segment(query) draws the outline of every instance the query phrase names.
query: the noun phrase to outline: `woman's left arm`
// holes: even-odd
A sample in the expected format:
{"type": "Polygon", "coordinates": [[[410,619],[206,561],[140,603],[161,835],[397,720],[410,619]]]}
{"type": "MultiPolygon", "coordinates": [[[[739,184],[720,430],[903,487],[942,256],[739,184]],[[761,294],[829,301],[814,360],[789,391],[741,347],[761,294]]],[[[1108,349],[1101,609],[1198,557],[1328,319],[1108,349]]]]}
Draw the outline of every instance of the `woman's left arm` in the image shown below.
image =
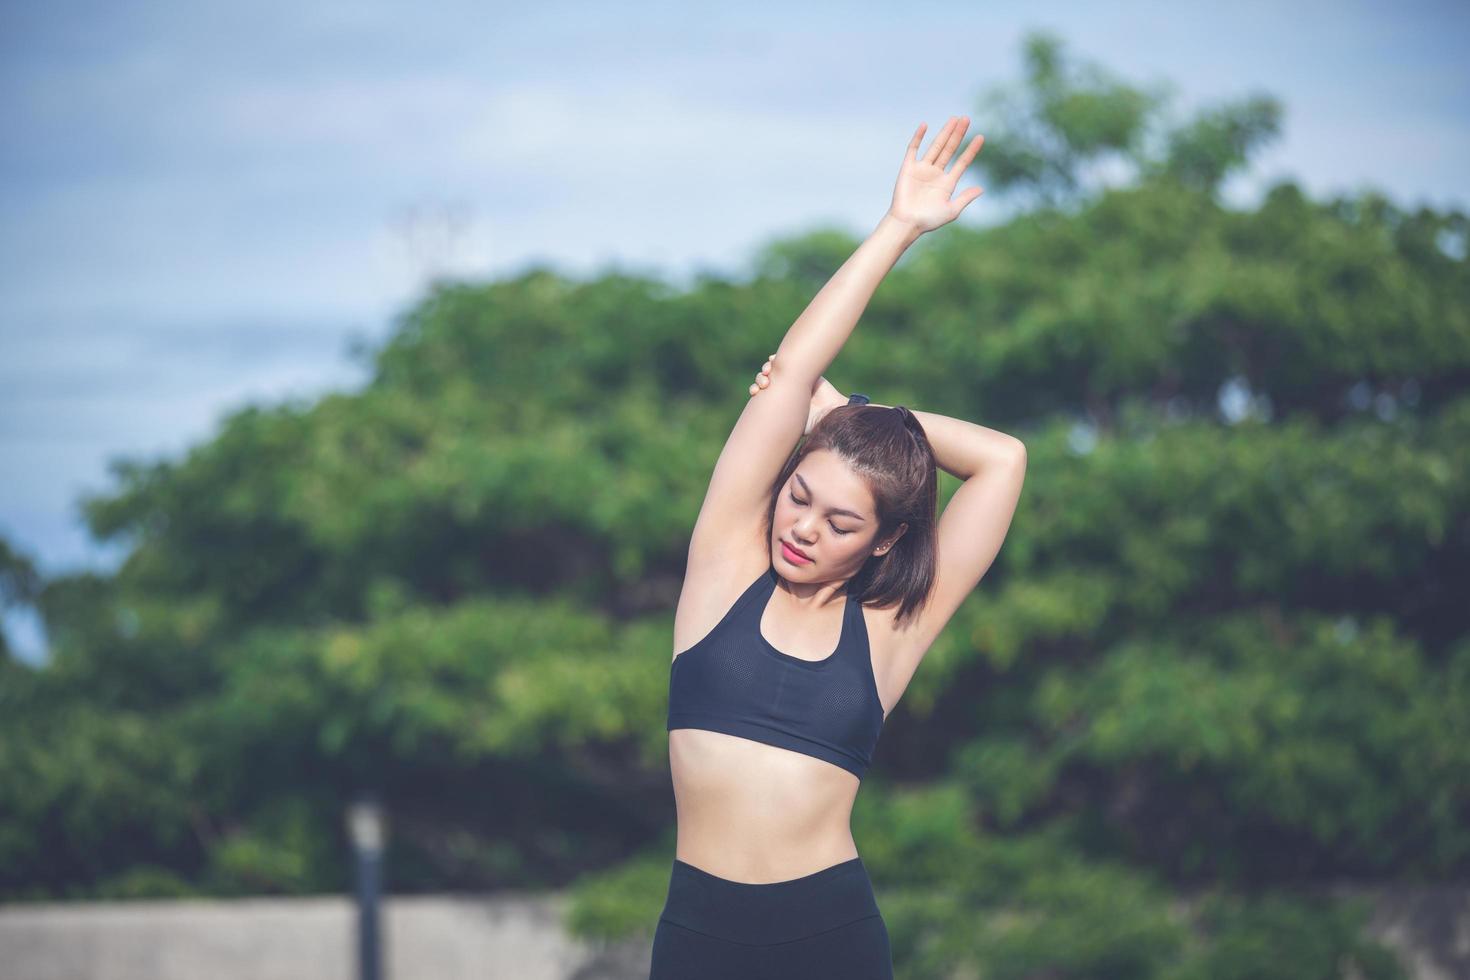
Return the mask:
{"type": "MultiPolygon", "coordinates": [[[[963,420],[929,412],[909,409],[921,424],[936,458],[939,468],[962,480],[966,480],[994,464],[1012,462],[1017,455],[1024,457],[1026,449],[1019,439],[997,430],[963,420]]],[[[845,405],[848,399],[822,377],[812,391],[806,434],[831,408],[845,405]]],[[[773,353],[762,366],[749,390],[753,396],[769,386],[771,370],[777,355],[773,353]]],[[[892,407],[870,402],[874,407],[887,408],[892,407]]]]}
{"type": "MultiPolygon", "coordinates": [[[[963,481],[945,506],[936,526],[937,569],[930,596],[913,623],[891,641],[911,673],[965,598],[972,592],[996,559],[1017,507],[1027,468],[1027,454],[1024,444],[1014,436],[970,422],[928,412],[911,410],[922,426],[940,468],[963,481]]],[[[813,395],[812,412],[815,420],[847,399],[827,384],[813,395]]],[[[766,361],[750,390],[753,396],[769,384],[770,360],[766,361]]]]}
{"type": "Polygon", "coordinates": [[[893,639],[899,658],[914,670],[939,634],[991,567],[1002,546],[1018,504],[1027,468],[1027,454],[1024,444],[1013,436],[970,422],[928,412],[913,411],[925,431],[939,466],[962,480],[940,514],[936,529],[936,574],[929,597],[915,621],[893,639]]]}
{"type": "Polygon", "coordinates": [[[913,670],[958,608],[989,570],[1002,546],[1018,504],[1027,468],[1026,446],[1015,437],[971,423],[927,413],[915,412],[926,432],[937,458],[945,454],[958,465],[943,467],[964,481],[950,498],[938,520],[936,531],[937,559],[936,575],[928,601],[912,626],[904,631],[895,642],[903,657],[913,670]]]}
{"type": "Polygon", "coordinates": [[[966,480],[998,465],[1014,462],[1017,456],[1025,457],[1025,445],[1014,436],[971,422],[934,413],[909,409],[921,424],[940,468],[961,480],[966,480]]]}

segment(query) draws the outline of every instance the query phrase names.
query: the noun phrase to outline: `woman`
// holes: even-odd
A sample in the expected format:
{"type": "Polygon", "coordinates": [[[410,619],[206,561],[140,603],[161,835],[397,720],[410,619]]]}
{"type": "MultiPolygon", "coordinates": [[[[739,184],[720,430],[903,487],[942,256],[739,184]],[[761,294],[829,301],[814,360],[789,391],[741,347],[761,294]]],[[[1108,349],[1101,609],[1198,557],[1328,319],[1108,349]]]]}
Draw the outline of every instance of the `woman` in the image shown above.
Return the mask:
{"type": "Polygon", "coordinates": [[[958,419],[847,400],[823,378],[882,278],[918,237],[953,220],[983,191],[970,188],[951,201],[956,184],[984,140],[977,136],[949,174],[944,169],[962,141],[968,118],[951,118],[923,157],[917,155],[925,127],[921,124],[906,152],[890,208],[871,235],[816,296],[763,367],[719,458],[692,535],[675,624],[667,727],[679,831],[668,895],[654,935],[651,980],[737,978],[892,978],[889,936],[849,828],[852,805],[882,726],[934,639],[997,555],[1017,503],[1025,469],[1025,447],[1014,437],[958,419]],[[963,480],[936,527],[937,465],[963,480]]]}

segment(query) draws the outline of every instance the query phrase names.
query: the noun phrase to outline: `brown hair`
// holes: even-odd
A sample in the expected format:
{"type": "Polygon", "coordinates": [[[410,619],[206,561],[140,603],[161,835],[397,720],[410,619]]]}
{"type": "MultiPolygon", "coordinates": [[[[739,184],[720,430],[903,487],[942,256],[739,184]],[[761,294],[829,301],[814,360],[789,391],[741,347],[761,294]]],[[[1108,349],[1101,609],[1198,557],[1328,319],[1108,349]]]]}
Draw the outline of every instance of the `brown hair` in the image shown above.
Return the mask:
{"type": "Polygon", "coordinates": [[[937,461],[919,420],[905,406],[845,405],[829,410],[795,450],[771,485],[764,525],[767,541],[771,536],[778,497],[790,476],[806,456],[819,449],[828,450],[846,461],[865,481],[874,499],[880,528],[874,540],[880,542],[906,523],[909,527],[885,554],[871,555],[847,583],[846,591],[861,602],[883,608],[899,603],[895,621],[899,626],[927,601],[936,573],[937,461]]]}

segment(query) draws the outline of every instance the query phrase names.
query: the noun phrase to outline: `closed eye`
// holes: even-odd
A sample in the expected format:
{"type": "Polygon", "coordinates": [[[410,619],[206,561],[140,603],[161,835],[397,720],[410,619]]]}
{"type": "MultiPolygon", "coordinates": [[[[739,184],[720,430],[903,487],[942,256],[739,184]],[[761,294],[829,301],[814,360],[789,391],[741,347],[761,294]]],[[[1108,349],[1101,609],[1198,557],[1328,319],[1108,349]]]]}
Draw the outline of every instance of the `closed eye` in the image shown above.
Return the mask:
{"type": "MultiPolygon", "coordinates": [[[[845,530],[838,527],[829,520],[829,524],[836,533],[840,535],[846,535],[854,532],[851,530],[845,530]]],[[[788,496],[793,502],[799,505],[805,505],[806,501],[800,500],[792,493],[788,496]]]]}

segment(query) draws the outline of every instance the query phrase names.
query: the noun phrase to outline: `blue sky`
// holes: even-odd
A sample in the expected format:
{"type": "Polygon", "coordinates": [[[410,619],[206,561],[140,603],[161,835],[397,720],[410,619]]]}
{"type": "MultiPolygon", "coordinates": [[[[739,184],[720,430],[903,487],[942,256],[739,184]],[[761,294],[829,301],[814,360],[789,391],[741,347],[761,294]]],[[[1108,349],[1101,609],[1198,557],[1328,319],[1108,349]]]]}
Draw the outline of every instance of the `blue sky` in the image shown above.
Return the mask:
{"type": "MultiPolygon", "coordinates": [[[[1035,28],[1056,32],[1074,55],[1140,85],[1170,84],[1175,114],[1264,91],[1285,102],[1284,134],[1226,189],[1231,202],[1248,207],[1268,184],[1290,176],[1319,197],[1375,186],[1403,205],[1466,209],[1470,194],[1470,73],[1460,55],[1470,22],[1466,3],[913,3],[709,4],[283,3],[59,3],[0,7],[0,533],[51,573],[115,563],[118,553],[89,541],[77,515],[77,496],[109,487],[108,459],[174,457],[211,435],[221,415],[244,404],[356,387],[365,372],[346,352],[353,338],[380,339],[433,273],[496,278],[540,261],[578,277],[617,267],[682,282],[702,268],[739,272],[764,241],[829,223],[863,234],[883,214],[904,147],[921,120],[935,133],[949,114],[971,114],[970,135],[987,132],[977,98],[987,87],[1019,81],[1022,37],[1035,28]]],[[[4,623],[13,642],[34,657],[44,641],[32,619],[13,613],[4,623]]],[[[982,225],[1005,217],[1005,201],[987,194],[960,220],[982,225]]],[[[732,384],[743,386],[758,365],[732,365],[732,384]]]]}

